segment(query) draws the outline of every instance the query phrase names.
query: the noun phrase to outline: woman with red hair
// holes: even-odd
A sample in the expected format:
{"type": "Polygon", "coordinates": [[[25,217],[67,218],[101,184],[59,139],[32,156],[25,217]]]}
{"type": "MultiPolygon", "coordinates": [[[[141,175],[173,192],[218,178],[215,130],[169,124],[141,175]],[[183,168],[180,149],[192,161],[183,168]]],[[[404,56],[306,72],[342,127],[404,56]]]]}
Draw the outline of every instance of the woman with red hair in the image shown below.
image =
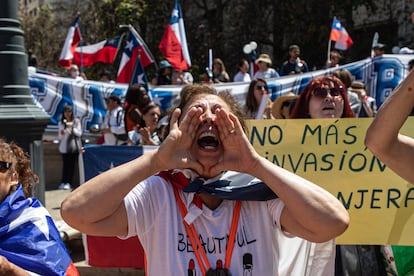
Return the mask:
{"type": "Polygon", "coordinates": [[[291,113],[290,118],[312,118],[316,119],[325,118],[338,118],[355,117],[355,116],[350,106],[345,86],[340,79],[331,75],[326,76],[315,77],[304,89],[301,93],[291,113]]]}
{"type": "MultiPolygon", "coordinates": [[[[295,105],[291,114],[290,118],[310,118],[314,119],[335,118],[351,118],[355,116],[351,108],[344,83],[338,78],[332,75],[316,77],[305,87],[295,105]]],[[[335,270],[334,275],[383,275],[384,269],[381,260],[380,250],[379,246],[373,245],[338,245],[336,251],[335,262],[335,270]],[[364,266],[363,264],[370,264],[364,266]]],[[[333,240],[324,244],[318,245],[324,247],[335,241],[333,240]]]]}

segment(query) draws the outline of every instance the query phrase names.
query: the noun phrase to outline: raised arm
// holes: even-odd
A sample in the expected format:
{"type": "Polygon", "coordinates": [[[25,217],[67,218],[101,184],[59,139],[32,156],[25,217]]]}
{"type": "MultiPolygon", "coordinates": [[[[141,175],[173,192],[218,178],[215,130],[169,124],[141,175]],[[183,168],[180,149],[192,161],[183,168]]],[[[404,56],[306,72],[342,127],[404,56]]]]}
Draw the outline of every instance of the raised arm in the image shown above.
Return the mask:
{"type": "Polygon", "coordinates": [[[371,150],[373,154],[399,175],[411,183],[414,183],[413,165],[414,163],[414,139],[399,133],[401,128],[414,107],[414,71],[412,70],[407,77],[391,94],[381,106],[374,120],[367,131],[365,139],[365,145],[371,150]]]}
{"type": "Polygon", "coordinates": [[[200,165],[189,156],[188,152],[192,139],[188,133],[193,133],[201,113],[199,109],[195,108],[187,113],[179,127],[177,121],[180,111],[177,109],[172,116],[170,134],[160,147],[153,151],[143,155],[136,159],[105,172],[91,179],[72,192],[63,202],[61,208],[61,213],[62,217],[68,224],[86,234],[108,236],[121,236],[126,235],[128,230],[126,210],[123,201],[124,198],[133,187],[145,179],[164,169],[183,168],[192,168],[196,170],[200,170],[200,165]]]}
{"type": "Polygon", "coordinates": [[[330,193],[317,185],[274,164],[259,155],[250,144],[239,123],[233,115],[221,110],[217,113],[219,117],[218,124],[220,131],[220,138],[223,142],[225,149],[224,157],[220,163],[215,169],[219,171],[224,169],[233,170],[250,174],[264,181],[279,197],[285,204],[284,210],[281,216],[281,223],[284,230],[292,234],[314,242],[324,242],[342,234],[346,230],[349,223],[349,216],[343,205],[330,193]],[[231,129],[234,125],[234,131],[231,129]]]}

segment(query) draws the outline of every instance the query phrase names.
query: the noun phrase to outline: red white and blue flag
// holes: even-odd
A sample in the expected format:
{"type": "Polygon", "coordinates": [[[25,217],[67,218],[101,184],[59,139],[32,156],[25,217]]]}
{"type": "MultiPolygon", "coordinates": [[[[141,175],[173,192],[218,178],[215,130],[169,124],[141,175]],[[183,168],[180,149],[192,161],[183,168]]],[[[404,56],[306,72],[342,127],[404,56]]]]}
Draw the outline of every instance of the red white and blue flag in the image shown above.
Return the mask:
{"type": "Polygon", "coordinates": [[[80,276],[70,257],[55,225],[50,215],[37,199],[31,197],[25,198],[22,186],[20,184],[16,191],[7,197],[0,205],[0,255],[4,256],[11,262],[27,271],[41,275],[57,275],[80,276]]]}
{"type": "Polygon", "coordinates": [[[330,36],[330,40],[335,41],[335,48],[341,50],[346,50],[350,48],[353,44],[353,41],[347,32],[338,19],[334,18],[331,30],[330,36]]]}
{"type": "Polygon", "coordinates": [[[175,70],[180,71],[187,69],[191,66],[191,62],[187,44],[186,36],[181,8],[177,0],[175,6],[173,10],[168,24],[161,41],[159,45],[160,50],[175,70]]]}
{"type": "MultiPolygon", "coordinates": [[[[138,237],[131,237],[125,240],[115,237],[104,237],[84,235],[85,255],[87,258],[87,262],[90,266],[103,267],[121,267],[144,268],[144,251],[138,237]]],[[[124,147],[114,146],[103,146],[91,147],[87,146],[81,160],[80,168],[86,181],[109,169],[129,161],[135,159],[143,154],[143,147],[135,146],[124,147]]]]}
{"type": "Polygon", "coordinates": [[[143,67],[145,67],[153,63],[154,59],[149,49],[143,40],[135,30],[132,26],[130,26],[128,38],[126,43],[119,67],[116,82],[121,83],[130,83],[135,66],[137,58],[139,58],[143,67]]]}
{"type": "Polygon", "coordinates": [[[146,90],[147,91],[149,91],[148,82],[148,80],[143,67],[141,63],[139,57],[136,61],[135,67],[129,84],[131,86],[135,84],[139,84],[143,86],[146,90]]]}
{"type": "Polygon", "coordinates": [[[116,56],[120,41],[121,36],[117,36],[110,39],[104,40],[98,43],[81,47],[77,47],[74,53],[73,63],[74,63],[81,67],[85,67],[90,66],[98,62],[104,63],[108,63],[112,64],[116,56]]]}
{"type": "Polygon", "coordinates": [[[76,48],[82,39],[80,31],[79,22],[80,16],[77,16],[77,17],[71,25],[69,29],[66,37],[65,42],[60,55],[59,61],[58,61],[61,66],[68,69],[72,65],[72,61],[74,54],[76,48]]]}

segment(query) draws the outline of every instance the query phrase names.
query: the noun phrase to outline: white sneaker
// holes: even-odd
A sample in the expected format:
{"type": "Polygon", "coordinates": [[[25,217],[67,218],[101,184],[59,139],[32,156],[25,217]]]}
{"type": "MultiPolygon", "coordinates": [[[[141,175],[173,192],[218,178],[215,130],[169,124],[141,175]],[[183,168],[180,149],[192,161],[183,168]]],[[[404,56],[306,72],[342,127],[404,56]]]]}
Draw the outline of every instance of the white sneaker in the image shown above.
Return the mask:
{"type": "Polygon", "coordinates": [[[68,183],[61,183],[58,188],[58,189],[65,190],[71,190],[71,185],[68,183]]]}

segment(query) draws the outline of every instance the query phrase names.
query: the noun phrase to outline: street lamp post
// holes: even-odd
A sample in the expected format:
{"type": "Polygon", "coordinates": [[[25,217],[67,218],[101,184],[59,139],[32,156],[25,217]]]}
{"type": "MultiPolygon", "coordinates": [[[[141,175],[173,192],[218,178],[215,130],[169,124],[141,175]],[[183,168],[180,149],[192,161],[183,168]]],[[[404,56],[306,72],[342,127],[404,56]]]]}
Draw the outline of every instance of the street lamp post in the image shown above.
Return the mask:
{"type": "Polygon", "coordinates": [[[30,91],[28,80],[28,66],[27,57],[24,47],[24,34],[20,28],[20,23],[18,19],[18,1],[14,0],[2,0],[0,3],[0,136],[14,141],[25,150],[30,153],[32,160],[38,160],[32,163],[32,169],[43,179],[41,171],[36,171],[36,166],[42,168],[42,158],[38,156],[32,156],[34,154],[43,154],[41,150],[34,150],[34,147],[41,148],[41,140],[44,129],[49,121],[49,116],[35,103],[30,91]]]}

